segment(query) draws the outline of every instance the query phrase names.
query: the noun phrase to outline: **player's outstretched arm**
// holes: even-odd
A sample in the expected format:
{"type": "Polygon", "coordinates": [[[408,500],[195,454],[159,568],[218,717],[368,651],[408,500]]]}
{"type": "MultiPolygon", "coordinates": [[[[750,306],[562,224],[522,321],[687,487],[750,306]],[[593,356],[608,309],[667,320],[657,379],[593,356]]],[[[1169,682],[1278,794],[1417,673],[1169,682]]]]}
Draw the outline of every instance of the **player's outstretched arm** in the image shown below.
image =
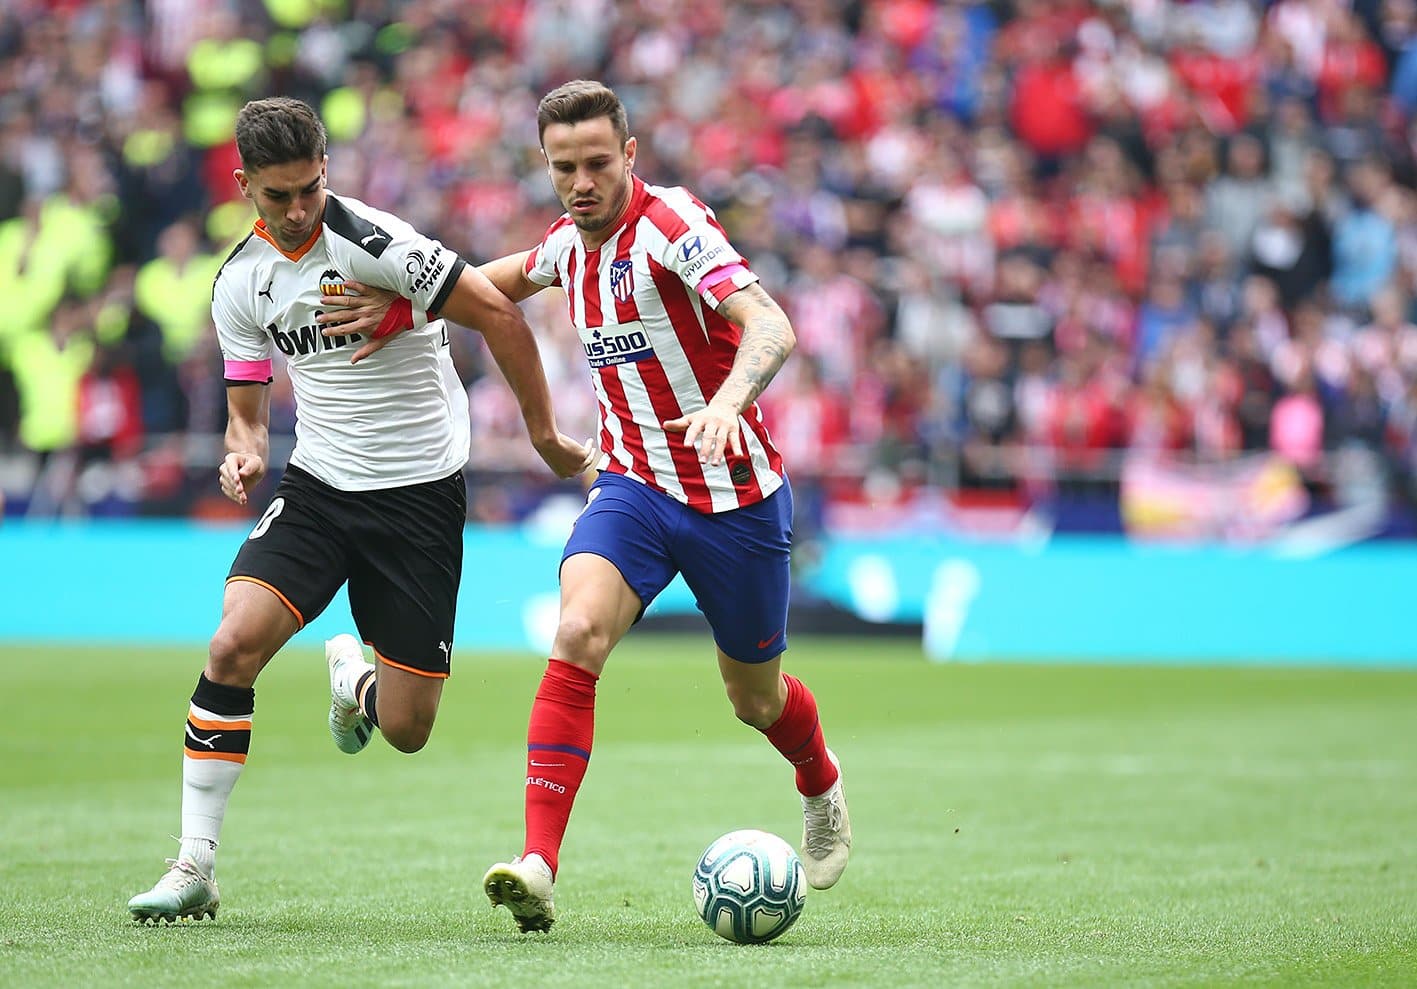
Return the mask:
{"type": "MultiPolygon", "coordinates": [[[[518,400],[533,446],[558,477],[573,477],[587,470],[600,455],[592,442],[581,444],[557,431],[547,383],[535,339],[517,303],[542,288],[521,273],[527,252],[495,260],[479,268],[465,267],[437,315],[482,333],[492,354],[518,400]]],[[[395,334],[411,327],[411,320],[399,317],[400,309],[407,310],[408,301],[387,290],[355,282],[345,282],[354,295],[321,297],[326,310],[319,318],[326,336],[360,333],[370,338],[352,358],[355,364],[385,346],[395,334]]]]}
{"type": "Polygon", "coordinates": [[[248,493],[264,477],[269,453],[268,429],[270,402],[270,387],[262,383],[247,383],[227,387],[228,421],[225,436],[226,454],[219,468],[219,479],[222,493],[233,502],[243,505],[248,503],[248,493]]]}
{"type": "MultiPolygon", "coordinates": [[[[599,456],[593,443],[582,444],[559,432],[556,425],[547,382],[534,335],[514,300],[524,298],[541,288],[520,273],[525,254],[509,256],[487,264],[498,285],[478,268],[464,267],[438,315],[483,334],[492,355],[517,398],[532,444],[557,477],[573,477],[587,470],[599,456]]],[[[372,337],[353,357],[356,363],[385,346],[394,335],[372,328],[386,326],[393,307],[409,303],[390,291],[356,282],[345,283],[358,294],[322,297],[322,303],[328,309],[320,318],[325,336],[358,333],[372,337]]],[[[409,329],[411,323],[399,322],[393,332],[409,329]]]]}
{"type": "Polygon", "coordinates": [[[479,270],[469,266],[463,270],[440,315],[482,333],[489,349],[517,399],[533,445],[546,463],[560,477],[574,477],[589,468],[599,454],[592,444],[582,444],[559,432],[556,426],[549,387],[533,333],[522,312],[512,299],[479,270]]]}
{"type": "MultiPolygon", "coordinates": [[[[411,308],[396,292],[351,279],[344,282],[342,295],[322,295],[322,310],[316,318],[323,327],[322,334],[327,337],[358,335],[365,337],[367,342],[352,356],[351,363],[358,363],[387,344],[389,338],[413,327],[411,308]],[[402,306],[399,310],[390,311],[395,304],[402,306]]],[[[524,267],[530,251],[524,251],[481,264],[477,269],[504,295],[514,302],[520,302],[544,288],[525,276],[524,267]]]]}
{"type": "Polygon", "coordinates": [[[759,284],[753,283],[734,292],[717,308],[720,314],[741,328],[740,342],[729,374],[705,408],[664,423],[667,432],[684,432],[684,445],[698,449],[700,463],[721,464],[726,448],[736,456],[743,456],[739,418],[766,388],[795,346],[795,336],[788,317],[759,284]]]}
{"type": "Polygon", "coordinates": [[[496,259],[478,266],[478,270],[483,273],[496,288],[514,302],[521,302],[545,287],[533,281],[525,275],[525,267],[530,251],[523,251],[496,259]]]}

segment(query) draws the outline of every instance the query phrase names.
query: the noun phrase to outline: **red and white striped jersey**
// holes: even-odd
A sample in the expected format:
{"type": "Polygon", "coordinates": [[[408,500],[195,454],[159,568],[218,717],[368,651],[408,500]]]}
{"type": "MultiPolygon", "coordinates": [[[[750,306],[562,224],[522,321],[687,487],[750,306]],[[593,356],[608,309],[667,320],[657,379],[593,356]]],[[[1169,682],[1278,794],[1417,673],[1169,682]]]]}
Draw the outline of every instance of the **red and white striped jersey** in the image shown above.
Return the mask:
{"type": "Polygon", "coordinates": [[[783,467],[756,403],[739,417],[745,456],[727,458],[717,467],[699,463],[697,453],[684,445],[682,434],[666,434],[661,423],[704,408],[729,373],[740,341],[740,329],[716,311],[730,294],[759,280],[728,240],[712,211],[684,189],[651,186],[632,176],[631,199],[618,229],[598,250],[588,251],[568,214],[556,221],[527,259],[525,273],[535,284],[563,287],[571,317],[584,346],[600,408],[601,469],[619,473],[655,488],[703,513],[717,513],[751,505],[774,493],[783,483],[783,467]]]}

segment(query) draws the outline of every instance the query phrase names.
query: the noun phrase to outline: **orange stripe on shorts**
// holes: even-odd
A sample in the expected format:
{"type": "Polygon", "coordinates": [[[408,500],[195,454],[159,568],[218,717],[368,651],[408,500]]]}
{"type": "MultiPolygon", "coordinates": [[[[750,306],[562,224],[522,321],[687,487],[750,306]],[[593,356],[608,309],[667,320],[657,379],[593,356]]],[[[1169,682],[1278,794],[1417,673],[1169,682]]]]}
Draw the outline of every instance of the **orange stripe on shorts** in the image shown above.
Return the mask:
{"type": "Polygon", "coordinates": [[[265,588],[275,594],[279,599],[291,612],[296,618],[300,628],[304,628],[305,620],[301,613],[280,590],[266,582],[254,577],[237,575],[228,578],[227,584],[238,581],[249,582],[265,588]]]}
{"type": "Polygon", "coordinates": [[[437,679],[446,679],[449,675],[448,673],[432,672],[411,667],[392,660],[380,653],[375,648],[374,652],[377,659],[387,665],[419,676],[437,679]]]}

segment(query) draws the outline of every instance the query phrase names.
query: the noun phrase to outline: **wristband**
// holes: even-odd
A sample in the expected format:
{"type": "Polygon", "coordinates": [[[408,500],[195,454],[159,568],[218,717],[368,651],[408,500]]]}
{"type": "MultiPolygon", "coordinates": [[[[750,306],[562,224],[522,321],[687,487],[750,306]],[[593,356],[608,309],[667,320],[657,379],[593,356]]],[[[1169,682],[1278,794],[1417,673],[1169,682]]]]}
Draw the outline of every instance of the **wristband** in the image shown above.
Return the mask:
{"type": "Polygon", "coordinates": [[[371,336],[376,340],[413,328],[413,318],[411,301],[401,296],[392,303],[378,326],[371,336]]]}

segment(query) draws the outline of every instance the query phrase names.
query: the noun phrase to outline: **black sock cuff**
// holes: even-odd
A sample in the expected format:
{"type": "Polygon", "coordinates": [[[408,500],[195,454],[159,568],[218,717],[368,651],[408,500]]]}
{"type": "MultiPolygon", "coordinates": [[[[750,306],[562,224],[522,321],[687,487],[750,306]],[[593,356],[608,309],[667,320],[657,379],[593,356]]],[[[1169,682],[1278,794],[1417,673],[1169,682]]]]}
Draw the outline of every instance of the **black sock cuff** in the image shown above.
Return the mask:
{"type": "Polygon", "coordinates": [[[254,712],[254,687],[237,687],[215,683],[207,678],[204,672],[200,676],[197,686],[192,696],[192,703],[214,714],[230,717],[249,715],[254,712]]]}
{"type": "MultiPolygon", "coordinates": [[[[366,710],[362,712],[375,727],[379,727],[377,712],[377,678],[374,683],[370,683],[364,696],[366,710]]],[[[375,671],[371,670],[364,673],[356,683],[355,696],[359,698],[367,680],[376,676],[375,671]]]]}

